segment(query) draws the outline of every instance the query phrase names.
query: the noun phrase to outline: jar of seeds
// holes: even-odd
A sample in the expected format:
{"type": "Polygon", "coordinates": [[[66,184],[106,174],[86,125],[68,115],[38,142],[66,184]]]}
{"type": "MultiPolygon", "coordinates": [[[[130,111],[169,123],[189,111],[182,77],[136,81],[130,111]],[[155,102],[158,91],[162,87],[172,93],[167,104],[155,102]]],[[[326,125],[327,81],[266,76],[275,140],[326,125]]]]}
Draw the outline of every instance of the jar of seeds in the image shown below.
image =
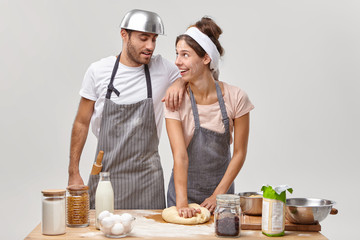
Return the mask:
{"type": "Polygon", "coordinates": [[[215,230],[216,236],[221,237],[239,237],[240,235],[241,224],[240,221],[241,214],[240,205],[240,196],[233,194],[219,194],[216,198],[217,203],[216,208],[214,213],[215,223],[215,230]]]}
{"type": "Polygon", "coordinates": [[[67,187],[66,206],[67,204],[67,227],[85,227],[89,226],[89,195],[88,191],[89,187],[85,185],[71,185],[67,187]]]}

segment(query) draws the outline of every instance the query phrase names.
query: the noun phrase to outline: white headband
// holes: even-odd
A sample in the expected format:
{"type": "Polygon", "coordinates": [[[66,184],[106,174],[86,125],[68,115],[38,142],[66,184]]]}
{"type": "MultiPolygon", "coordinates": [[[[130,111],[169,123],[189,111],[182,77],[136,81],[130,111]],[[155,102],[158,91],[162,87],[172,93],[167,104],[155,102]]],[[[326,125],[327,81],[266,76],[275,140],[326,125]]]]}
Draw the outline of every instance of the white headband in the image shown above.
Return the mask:
{"type": "Polygon", "coordinates": [[[195,40],[205,51],[208,54],[211,59],[210,65],[210,69],[213,70],[213,74],[216,80],[218,80],[219,70],[219,66],[220,54],[217,49],[216,46],[210,38],[205,34],[195,27],[190,27],[184,34],[189,36],[195,40]]]}

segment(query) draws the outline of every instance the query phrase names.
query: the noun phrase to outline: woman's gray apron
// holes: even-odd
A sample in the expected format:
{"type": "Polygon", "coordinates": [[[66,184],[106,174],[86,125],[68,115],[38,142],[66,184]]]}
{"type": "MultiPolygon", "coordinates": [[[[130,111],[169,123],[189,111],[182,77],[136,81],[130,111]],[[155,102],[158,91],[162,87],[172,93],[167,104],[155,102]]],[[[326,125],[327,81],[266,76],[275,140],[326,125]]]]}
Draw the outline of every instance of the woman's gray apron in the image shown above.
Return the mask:
{"type": "MultiPolygon", "coordinates": [[[[120,93],[113,85],[114,78],[118,68],[120,57],[119,55],[114,66],[105,101],[103,110],[97,149],[96,156],[100,150],[104,151],[102,172],[110,172],[110,178],[114,190],[115,202],[115,209],[163,209],[165,205],[164,180],[158,149],[159,140],[157,134],[152,96],[151,80],[148,66],[144,65],[148,94],[147,98],[139,102],[132,104],[117,104],[110,100],[113,91],[118,97],[120,93]]],[[[90,175],[88,186],[90,190],[90,208],[95,208],[95,194],[99,179],[99,175],[90,175]]]]}
{"type": "MultiPolygon", "coordinates": [[[[222,116],[222,120],[225,128],[225,133],[219,133],[200,127],[200,123],[198,111],[195,99],[189,86],[190,97],[195,124],[194,134],[187,150],[189,160],[188,173],[188,189],[187,187],[188,202],[201,204],[206,198],[210,197],[223,177],[231,159],[230,146],[230,139],[229,120],[226,109],[221,90],[217,81],[215,81],[217,94],[222,116]]],[[[172,173],[168,187],[167,198],[168,207],[176,205],[176,196],[173,173],[172,173]]],[[[227,193],[234,193],[234,184],[233,182],[227,193]]]]}

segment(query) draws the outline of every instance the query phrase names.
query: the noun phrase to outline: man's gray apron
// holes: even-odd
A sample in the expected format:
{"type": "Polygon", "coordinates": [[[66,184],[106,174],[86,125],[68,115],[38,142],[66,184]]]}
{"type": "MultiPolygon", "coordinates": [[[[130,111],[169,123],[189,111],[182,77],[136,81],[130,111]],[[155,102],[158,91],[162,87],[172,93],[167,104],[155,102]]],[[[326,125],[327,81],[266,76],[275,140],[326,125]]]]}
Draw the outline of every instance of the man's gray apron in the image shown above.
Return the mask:
{"type": "MultiPolygon", "coordinates": [[[[113,91],[118,97],[120,93],[113,85],[114,78],[118,68],[120,57],[119,55],[114,66],[105,101],[103,110],[97,149],[96,156],[100,150],[104,151],[102,172],[110,172],[110,178],[114,190],[115,202],[115,209],[163,209],[165,206],[164,179],[158,149],[159,140],[157,134],[152,96],[151,80],[148,66],[144,65],[148,94],[147,98],[139,102],[132,104],[117,104],[110,100],[113,91]]],[[[90,190],[90,208],[95,208],[95,194],[99,179],[99,175],[90,175],[88,186],[90,190]]]]}
{"type": "MultiPolygon", "coordinates": [[[[200,127],[200,123],[198,111],[195,99],[189,86],[190,97],[195,124],[194,134],[190,143],[187,148],[188,158],[189,158],[188,175],[188,187],[187,194],[189,203],[196,203],[200,204],[213,193],[223,177],[231,159],[230,146],[230,139],[229,120],[226,109],[221,90],[217,81],[215,81],[217,94],[222,116],[222,120],[225,128],[225,133],[220,133],[200,127]]],[[[176,196],[173,173],[172,173],[168,187],[167,198],[168,207],[176,205],[176,196]]],[[[227,193],[234,193],[234,184],[233,182],[227,193]]]]}

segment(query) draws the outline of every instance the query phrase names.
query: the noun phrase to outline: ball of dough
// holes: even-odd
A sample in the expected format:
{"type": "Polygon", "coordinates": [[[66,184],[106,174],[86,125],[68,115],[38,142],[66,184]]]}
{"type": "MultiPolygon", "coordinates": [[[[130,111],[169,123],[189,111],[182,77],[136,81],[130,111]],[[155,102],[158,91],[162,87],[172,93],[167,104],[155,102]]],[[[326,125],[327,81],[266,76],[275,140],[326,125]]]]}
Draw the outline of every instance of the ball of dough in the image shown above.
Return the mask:
{"type": "Polygon", "coordinates": [[[174,206],[164,209],[162,213],[162,218],[167,222],[179,224],[183,224],[188,225],[205,223],[205,222],[209,221],[210,217],[210,211],[207,209],[197,204],[193,203],[189,204],[189,208],[190,207],[201,210],[201,213],[197,213],[196,216],[191,217],[193,218],[188,218],[180,217],[177,210],[176,206],[174,206]]]}

